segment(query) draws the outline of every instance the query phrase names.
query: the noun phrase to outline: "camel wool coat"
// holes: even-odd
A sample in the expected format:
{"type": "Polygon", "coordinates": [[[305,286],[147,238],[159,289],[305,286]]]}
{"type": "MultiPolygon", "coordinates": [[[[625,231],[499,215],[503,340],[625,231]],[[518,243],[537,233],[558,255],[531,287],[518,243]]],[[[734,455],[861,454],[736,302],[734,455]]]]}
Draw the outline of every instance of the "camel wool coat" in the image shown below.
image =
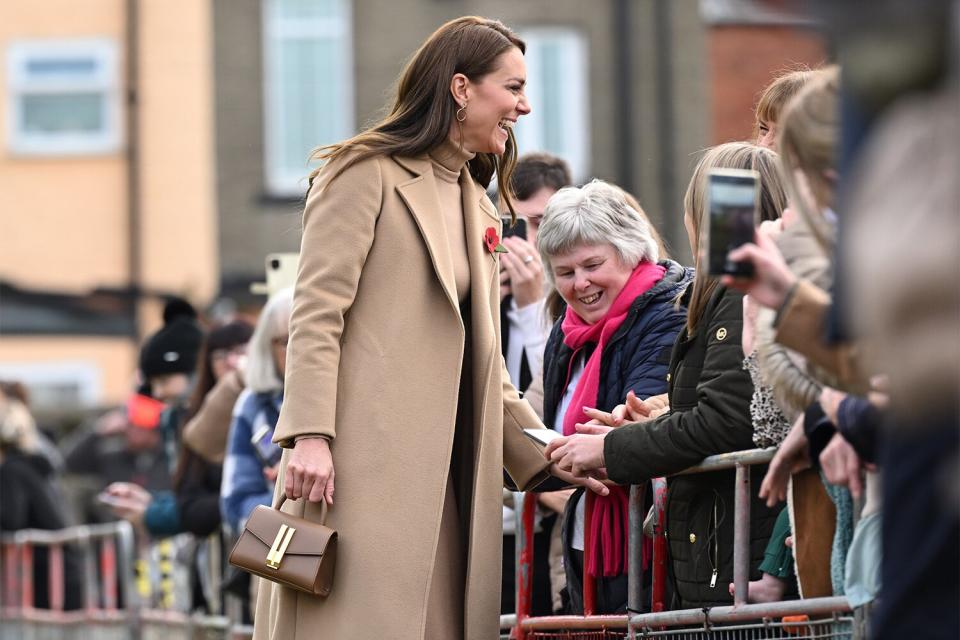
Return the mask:
{"type": "MultiPolygon", "coordinates": [[[[464,165],[459,177],[471,283],[468,318],[462,318],[454,281],[454,270],[430,159],[426,154],[417,158],[377,156],[356,163],[331,180],[340,163],[330,163],[315,180],[307,199],[286,366],[285,397],[274,440],[289,449],[297,436],[322,434],[330,437],[335,473],[335,497],[326,523],[341,534],[332,594],[324,600],[262,580],[256,611],[255,640],[346,640],[354,638],[422,639],[430,636],[425,621],[457,421],[462,369],[472,409],[459,425],[467,430],[467,463],[472,471],[466,502],[459,501],[465,570],[463,638],[485,640],[498,637],[501,574],[501,495],[505,469],[519,489],[531,488],[546,478],[547,460],[521,429],[542,427],[542,423],[509,381],[500,352],[498,258],[483,242],[488,227],[501,232],[500,215],[464,165]]],[[[283,510],[319,520],[320,504],[286,501],[283,510]]],[[[285,452],[276,492],[283,491],[283,472],[289,452],[285,452]]]]}

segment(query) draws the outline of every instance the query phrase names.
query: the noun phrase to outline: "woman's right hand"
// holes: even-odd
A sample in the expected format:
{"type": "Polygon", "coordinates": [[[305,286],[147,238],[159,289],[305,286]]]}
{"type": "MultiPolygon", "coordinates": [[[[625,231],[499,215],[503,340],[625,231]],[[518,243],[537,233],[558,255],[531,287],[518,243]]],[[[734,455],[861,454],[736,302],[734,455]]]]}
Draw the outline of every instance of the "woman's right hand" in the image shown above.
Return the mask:
{"type": "Polygon", "coordinates": [[[334,467],[328,439],[320,437],[298,439],[293,448],[286,467],[284,487],[285,495],[290,499],[306,498],[310,502],[326,501],[332,507],[334,491],[334,467]]]}

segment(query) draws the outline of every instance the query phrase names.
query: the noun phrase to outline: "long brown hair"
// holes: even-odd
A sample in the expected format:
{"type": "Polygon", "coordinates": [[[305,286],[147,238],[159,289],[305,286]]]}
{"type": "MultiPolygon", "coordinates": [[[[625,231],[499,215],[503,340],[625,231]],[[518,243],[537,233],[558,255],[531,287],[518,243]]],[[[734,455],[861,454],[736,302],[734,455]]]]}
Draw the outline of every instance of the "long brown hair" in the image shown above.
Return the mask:
{"type": "Polygon", "coordinates": [[[770,150],[751,143],[733,142],[715,146],[707,150],[695,169],[684,198],[684,209],[691,217],[695,240],[694,255],[696,271],[688,306],[687,321],[687,334],[692,334],[719,282],[718,278],[707,275],[705,262],[700,249],[702,224],[707,204],[707,178],[709,170],[718,168],[727,169],[749,169],[757,171],[760,175],[759,217],[761,221],[779,219],[787,203],[786,193],[780,178],[777,154],[770,150]]]}
{"type": "MultiPolygon", "coordinates": [[[[435,31],[418,49],[401,74],[393,107],[385,118],[365,131],[345,141],[317,149],[311,158],[326,162],[347,158],[334,174],[334,178],[354,164],[376,155],[418,156],[438,146],[447,138],[456,118],[458,105],[450,91],[450,81],[455,74],[461,73],[475,83],[495,69],[499,56],[514,47],[525,53],[525,43],[501,22],[475,16],[466,16],[448,22],[435,31]]],[[[471,175],[485,190],[496,173],[501,197],[512,216],[516,217],[510,194],[511,179],[517,158],[516,141],[509,128],[505,152],[500,156],[490,153],[478,153],[468,164],[471,175]]],[[[321,168],[313,171],[309,179],[312,185],[321,168]]]]}

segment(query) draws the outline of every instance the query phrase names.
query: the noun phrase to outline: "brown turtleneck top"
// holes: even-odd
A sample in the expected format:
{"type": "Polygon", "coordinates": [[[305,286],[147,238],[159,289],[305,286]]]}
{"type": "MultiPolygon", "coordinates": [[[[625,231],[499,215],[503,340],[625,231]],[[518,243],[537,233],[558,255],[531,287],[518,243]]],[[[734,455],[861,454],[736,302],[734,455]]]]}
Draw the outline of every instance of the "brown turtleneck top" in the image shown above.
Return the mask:
{"type": "MultiPolygon", "coordinates": [[[[432,150],[429,154],[437,186],[438,198],[454,270],[457,294],[460,304],[466,300],[470,291],[470,270],[467,253],[464,223],[464,212],[462,200],[462,191],[459,183],[461,171],[465,164],[476,155],[460,147],[450,139],[446,139],[442,144],[432,150]]],[[[472,179],[466,175],[467,180],[472,179]]]]}

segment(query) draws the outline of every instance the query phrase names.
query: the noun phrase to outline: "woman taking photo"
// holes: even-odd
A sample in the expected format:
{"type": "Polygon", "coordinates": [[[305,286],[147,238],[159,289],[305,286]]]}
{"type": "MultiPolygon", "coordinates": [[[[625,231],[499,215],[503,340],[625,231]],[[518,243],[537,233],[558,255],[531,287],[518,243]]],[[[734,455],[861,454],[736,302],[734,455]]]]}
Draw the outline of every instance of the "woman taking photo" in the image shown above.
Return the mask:
{"type": "MultiPolygon", "coordinates": [[[[524,43],[499,22],[467,16],[442,25],[416,52],[399,79],[396,101],[386,119],[354,138],[319,151],[325,165],[313,176],[305,210],[301,254],[290,328],[284,403],[274,438],[286,451],[277,485],[289,498],[283,509],[319,522],[323,500],[331,505],[326,523],[341,534],[334,589],[322,600],[271,583],[261,588],[256,618],[255,638],[327,637],[332,638],[380,637],[406,640],[497,637],[498,629],[502,469],[521,490],[532,488],[546,477],[550,465],[522,430],[543,425],[505,375],[500,354],[498,260],[500,217],[484,192],[496,172],[499,185],[508,185],[517,153],[511,127],[531,109],[525,96],[524,43]]],[[[509,195],[502,189],[501,198],[512,211],[509,195]]]]}
{"type": "MultiPolygon", "coordinates": [[[[595,417],[593,409],[610,412],[631,392],[642,399],[667,392],[667,367],[671,348],[685,321],[685,310],[674,302],[692,280],[692,271],[670,260],[659,262],[658,238],[639,205],[630,205],[622,190],[597,179],[581,188],[563,188],[550,199],[543,216],[538,242],[547,276],[567,305],[564,317],[555,323],[546,347],[544,377],[544,423],[567,436],[575,433],[574,425],[595,417]]],[[[622,487],[614,487],[609,496],[597,497],[591,522],[584,522],[583,490],[574,494],[564,514],[564,560],[571,613],[583,614],[582,584],[584,568],[597,579],[596,613],[615,613],[627,611],[627,549],[628,495],[622,487]],[[590,548],[585,548],[585,529],[590,531],[590,548]]]]}
{"type": "MultiPolygon", "coordinates": [[[[750,376],[742,367],[741,329],[743,320],[741,294],[720,285],[718,279],[706,275],[699,249],[705,217],[707,176],[710,169],[751,169],[760,173],[760,219],[777,219],[785,205],[785,195],[776,174],[776,153],[749,143],[730,143],[711,148],[697,166],[685,196],[685,224],[697,266],[697,275],[680,300],[688,307],[687,323],[674,344],[668,374],[669,412],[654,419],[615,428],[588,425],[577,429],[585,432],[552,441],[545,452],[559,467],[581,474],[605,467],[610,479],[619,484],[636,484],[682,471],[711,455],[753,448],[753,430],[749,407],[753,389],[750,376]]],[[[670,553],[676,598],[675,608],[699,608],[732,603],[727,586],[732,579],[734,471],[678,476],[670,479],[667,511],[670,553]]],[[[756,497],[752,502],[750,539],[753,579],[760,578],[757,569],[777,515],[756,497]]],[[[758,487],[764,468],[754,467],[752,474],[758,487]]]]}

